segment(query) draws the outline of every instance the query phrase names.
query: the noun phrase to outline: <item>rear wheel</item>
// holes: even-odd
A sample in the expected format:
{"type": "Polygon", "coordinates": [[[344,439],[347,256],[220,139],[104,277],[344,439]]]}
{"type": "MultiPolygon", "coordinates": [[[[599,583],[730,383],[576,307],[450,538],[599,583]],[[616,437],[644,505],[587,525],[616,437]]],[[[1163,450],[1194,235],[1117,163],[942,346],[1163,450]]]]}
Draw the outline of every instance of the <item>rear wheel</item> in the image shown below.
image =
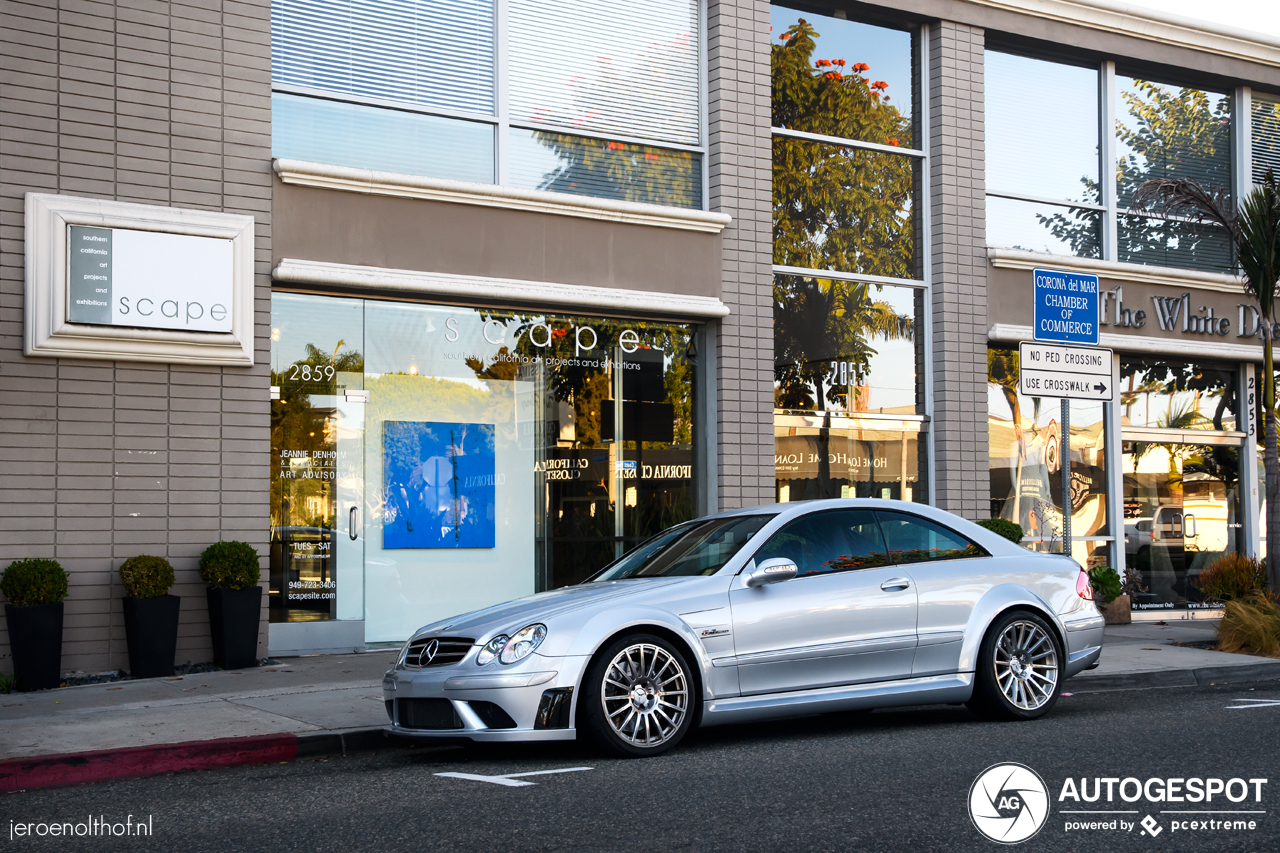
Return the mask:
{"type": "Polygon", "coordinates": [[[582,702],[586,729],[595,739],[615,752],[628,757],[649,757],[667,752],[681,741],[690,727],[696,700],[690,666],[679,650],[664,638],[648,634],[633,634],[613,642],[598,655],[589,667],[584,680],[582,702]]]}
{"type": "Polygon", "coordinates": [[[1042,716],[1052,708],[1059,694],[1063,653],[1055,633],[1042,617],[1026,611],[1014,611],[996,619],[984,638],[979,652],[973,696],[967,704],[970,710],[986,718],[1009,720],[1030,720],[1042,716]]]}

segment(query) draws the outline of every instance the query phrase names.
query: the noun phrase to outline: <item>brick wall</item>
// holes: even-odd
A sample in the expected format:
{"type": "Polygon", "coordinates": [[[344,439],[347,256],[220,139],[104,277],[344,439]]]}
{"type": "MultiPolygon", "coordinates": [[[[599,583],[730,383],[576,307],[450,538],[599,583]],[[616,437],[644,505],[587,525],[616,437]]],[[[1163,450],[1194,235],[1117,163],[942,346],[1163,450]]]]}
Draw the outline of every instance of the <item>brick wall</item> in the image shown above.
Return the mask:
{"type": "Polygon", "coordinates": [[[987,279],[985,231],[983,102],[984,32],[980,29],[944,21],[931,26],[929,91],[932,293],[934,410],[931,431],[937,469],[931,477],[935,505],[974,520],[989,517],[988,437],[986,395],[987,279]]]}
{"type": "MultiPolygon", "coordinates": [[[[266,0],[171,2],[0,2],[0,568],[19,557],[53,557],[70,573],[62,669],[94,671],[127,666],[117,566],[140,552],[165,556],[178,570],[174,593],[183,596],[178,662],[211,659],[204,590],[196,572],[196,557],[206,545],[221,538],[250,541],[266,559],[269,447],[270,195],[270,6],[266,0]],[[23,196],[30,191],[250,214],[257,222],[256,269],[257,365],[250,369],[24,358],[23,356],[23,196]]],[[[0,629],[0,671],[11,671],[7,633],[0,629]]],[[[265,653],[265,608],[260,649],[265,653]]]]}
{"type": "Polygon", "coordinates": [[[770,124],[769,28],[770,6],[761,0],[711,0],[708,5],[710,207],[734,217],[723,234],[722,297],[732,313],[720,323],[717,341],[717,377],[719,501],[720,510],[774,501],[772,254],[772,186],[770,124]]]}

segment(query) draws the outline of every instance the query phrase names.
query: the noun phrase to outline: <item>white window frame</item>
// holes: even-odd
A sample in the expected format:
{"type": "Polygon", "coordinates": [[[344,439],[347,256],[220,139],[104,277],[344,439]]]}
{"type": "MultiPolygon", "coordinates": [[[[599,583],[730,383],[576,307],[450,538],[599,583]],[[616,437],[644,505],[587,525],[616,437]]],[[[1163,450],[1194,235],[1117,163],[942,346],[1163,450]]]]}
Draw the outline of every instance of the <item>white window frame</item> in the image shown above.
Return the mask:
{"type": "MultiPolygon", "coordinates": [[[[509,117],[508,46],[509,18],[507,0],[494,0],[494,115],[420,105],[272,82],[272,92],[295,95],[467,121],[490,125],[494,130],[494,185],[510,187],[510,132],[512,128],[537,130],[549,128],[535,126],[526,122],[512,122],[509,117]]],[[[698,104],[700,145],[686,145],[611,134],[605,135],[589,133],[576,128],[556,127],[550,129],[583,138],[634,144],[672,151],[698,154],[700,159],[700,173],[696,178],[700,184],[701,210],[709,210],[709,199],[707,73],[707,25],[706,0],[699,0],[697,7],[699,33],[698,104]]]]}

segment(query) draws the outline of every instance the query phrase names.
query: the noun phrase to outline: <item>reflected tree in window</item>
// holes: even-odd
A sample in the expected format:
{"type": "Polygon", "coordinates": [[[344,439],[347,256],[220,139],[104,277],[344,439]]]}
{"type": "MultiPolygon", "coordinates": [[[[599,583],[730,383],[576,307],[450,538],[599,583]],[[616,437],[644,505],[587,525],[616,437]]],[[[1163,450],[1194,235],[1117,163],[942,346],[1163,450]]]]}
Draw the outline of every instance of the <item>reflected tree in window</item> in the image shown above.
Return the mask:
{"type": "MultiPolygon", "coordinates": [[[[915,252],[912,211],[916,165],[911,157],[780,136],[773,137],[773,186],[774,264],[817,269],[830,269],[902,278],[914,278],[915,252]]],[[[802,18],[772,48],[772,119],[774,126],[892,146],[913,147],[912,121],[891,100],[887,84],[865,75],[869,66],[846,58],[814,59],[820,35],[802,18]]]]}
{"type": "MultiPolygon", "coordinates": [[[[1230,132],[1231,114],[1229,97],[1189,88],[1171,87],[1145,80],[1134,80],[1118,93],[1128,115],[1118,119],[1115,131],[1121,153],[1116,168],[1118,200],[1121,208],[1134,207],[1134,195],[1145,182],[1155,179],[1190,178],[1207,187],[1226,188],[1231,186],[1230,132]]],[[[1158,216],[1121,215],[1118,220],[1119,261],[1220,269],[1232,266],[1227,236],[1213,227],[1199,227],[1158,216]]],[[[1097,225],[1094,213],[1082,209],[1050,216],[1038,215],[1038,219],[1055,237],[1069,244],[1075,254],[1087,255],[1097,244],[1097,225]]],[[[1081,178],[1085,202],[1101,204],[1099,185],[1088,176],[1081,178]]]]}

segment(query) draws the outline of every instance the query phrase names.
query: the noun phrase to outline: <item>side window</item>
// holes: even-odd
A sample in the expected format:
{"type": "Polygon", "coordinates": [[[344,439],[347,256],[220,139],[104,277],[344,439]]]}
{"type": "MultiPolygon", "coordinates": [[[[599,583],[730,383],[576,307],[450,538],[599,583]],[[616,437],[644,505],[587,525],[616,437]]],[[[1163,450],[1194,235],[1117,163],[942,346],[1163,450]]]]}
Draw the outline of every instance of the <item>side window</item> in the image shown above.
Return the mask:
{"type": "Polygon", "coordinates": [[[790,559],[798,566],[800,576],[852,570],[887,564],[888,559],[878,526],[872,512],[868,510],[839,510],[808,515],[795,520],[774,534],[755,555],[756,562],[781,556],[790,559]]]}
{"type": "Polygon", "coordinates": [[[988,556],[984,550],[956,532],[921,517],[904,513],[876,510],[879,518],[892,562],[898,564],[988,556]]]}

